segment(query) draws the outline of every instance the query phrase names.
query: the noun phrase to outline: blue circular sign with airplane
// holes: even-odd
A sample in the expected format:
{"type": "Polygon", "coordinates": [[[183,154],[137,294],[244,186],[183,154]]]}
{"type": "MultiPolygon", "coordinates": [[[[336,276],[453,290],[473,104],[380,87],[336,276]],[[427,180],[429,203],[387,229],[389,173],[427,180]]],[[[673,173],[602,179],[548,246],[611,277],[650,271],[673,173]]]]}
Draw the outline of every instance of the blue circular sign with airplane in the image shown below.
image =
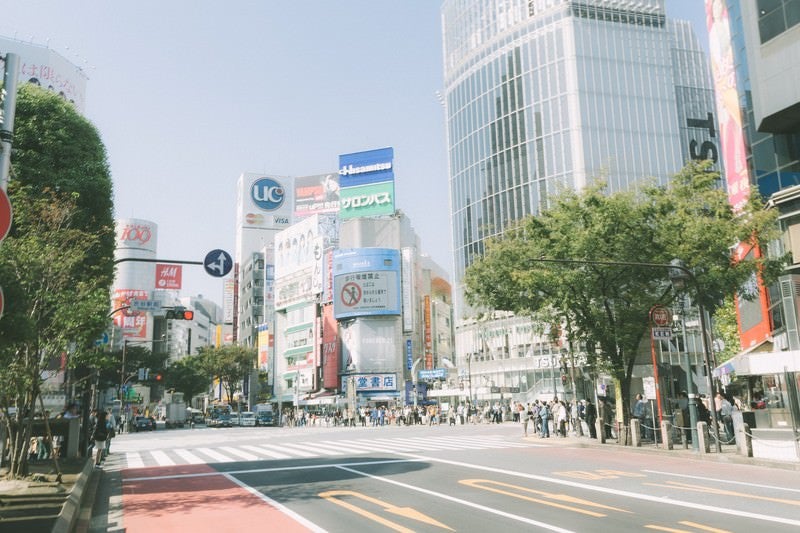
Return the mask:
{"type": "Polygon", "coordinates": [[[273,179],[264,177],[259,179],[254,182],[251,188],[251,197],[256,206],[263,210],[270,211],[276,210],[283,205],[285,197],[285,189],[280,183],[273,179]]]}
{"type": "Polygon", "coordinates": [[[232,268],[233,264],[232,257],[226,251],[219,249],[215,249],[207,254],[203,262],[204,268],[209,275],[216,277],[222,277],[228,274],[232,268]]]}

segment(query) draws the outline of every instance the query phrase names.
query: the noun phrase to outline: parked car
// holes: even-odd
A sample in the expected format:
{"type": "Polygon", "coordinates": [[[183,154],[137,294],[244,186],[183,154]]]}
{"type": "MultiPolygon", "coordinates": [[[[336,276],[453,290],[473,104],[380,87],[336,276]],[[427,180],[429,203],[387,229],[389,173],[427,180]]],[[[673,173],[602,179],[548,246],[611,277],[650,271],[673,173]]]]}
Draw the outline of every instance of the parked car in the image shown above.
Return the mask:
{"type": "Polygon", "coordinates": [[[244,427],[256,427],[256,416],[254,412],[248,412],[241,412],[241,421],[240,425],[244,427]]]}
{"type": "Polygon", "coordinates": [[[155,431],[155,425],[153,419],[148,417],[140,416],[136,416],[133,421],[132,425],[132,429],[134,432],[145,431],[155,431]]]}

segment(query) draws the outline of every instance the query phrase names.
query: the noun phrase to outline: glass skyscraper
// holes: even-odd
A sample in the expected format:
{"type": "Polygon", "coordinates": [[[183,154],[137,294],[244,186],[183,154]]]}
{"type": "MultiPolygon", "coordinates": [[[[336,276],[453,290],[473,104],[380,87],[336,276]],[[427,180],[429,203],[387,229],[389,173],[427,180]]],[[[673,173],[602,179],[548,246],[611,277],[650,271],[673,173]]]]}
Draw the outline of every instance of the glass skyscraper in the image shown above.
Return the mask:
{"type": "Polygon", "coordinates": [[[445,0],[442,9],[445,97],[449,156],[451,213],[456,291],[457,354],[477,373],[496,386],[519,386],[521,394],[547,382],[557,389],[556,381],[544,379],[558,349],[534,335],[523,319],[507,316],[478,319],[464,301],[462,280],[466,268],[483,253],[485,239],[501,234],[518,219],[546,209],[548,198],[562,187],[581,189],[598,177],[606,180],[610,192],[629,189],[648,177],[664,183],[690,159],[718,159],[713,93],[707,61],[688,23],[667,21],[662,0],[445,0]],[[525,359],[498,365],[497,359],[525,359]],[[534,369],[543,369],[545,374],[538,376],[534,369]]]}

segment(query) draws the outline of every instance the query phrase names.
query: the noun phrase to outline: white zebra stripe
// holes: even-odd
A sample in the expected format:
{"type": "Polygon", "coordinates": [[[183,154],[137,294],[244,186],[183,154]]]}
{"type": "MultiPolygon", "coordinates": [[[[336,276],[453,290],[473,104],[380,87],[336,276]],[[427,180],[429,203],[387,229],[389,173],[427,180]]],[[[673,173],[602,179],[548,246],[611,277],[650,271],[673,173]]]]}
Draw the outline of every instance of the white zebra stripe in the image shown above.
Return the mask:
{"type": "Polygon", "coordinates": [[[197,448],[196,451],[208,456],[214,459],[218,462],[233,462],[236,460],[221,454],[209,448],[197,448]]]}
{"type": "Polygon", "coordinates": [[[249,461],[258,460],[259,457],[250,453],[243,451],[241,451],[234,447],[229,447],[220,447],[219,449],[225,452],[249,461]]]}
{"type": "Polygon", "coordinates": [[[201,458],[196,455],[185,449],[176,449],[172,451],[181,457],[188,464],[205,464],[206,462],[201,458]]]}
{"type": "Polygon", "coordinates": [[[174,466],[175,462],[162,450],[155,450],[150,452],[152,456],[155,460],[159,466],[174,466]]]}
{"type": "Polygon", "coordinates": [[[127,468],[140,468],[144,467],[144,463],[140,454],[136,452],[126,452],[126,458],[127,468]]]}
{"type": "Polygon", "coordinates": [[[292,457],[286,454],[270,450],[263,447],[251,445],[242,445],[241,447],[262,455],[276,459],[286,459],[292,457]]]}

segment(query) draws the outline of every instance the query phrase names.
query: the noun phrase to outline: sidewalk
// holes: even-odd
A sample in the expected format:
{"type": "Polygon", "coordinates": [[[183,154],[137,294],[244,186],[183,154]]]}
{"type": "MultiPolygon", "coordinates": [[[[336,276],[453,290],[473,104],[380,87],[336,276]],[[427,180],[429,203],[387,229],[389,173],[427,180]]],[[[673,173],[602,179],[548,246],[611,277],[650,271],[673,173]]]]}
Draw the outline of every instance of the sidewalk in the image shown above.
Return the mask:
{"type": "MultiPolygon", "coordinates": [[[[521,437],[528,442],[579,447],[605,448],[611,450],[623,449],[627,452],[640,453],[659,454],[704,461],[726,462],[736,464],[746,464],[779,469],[800,471],[800,462],[794,462],[747,457],[738,453],[737,446],[733,445],[721,445],[721,453],[716,452],[716,447],[712,444],[710,453],[705,453],[695,449],[690,445],[685,449],[681,443],[674,444],[673,449],[669,451],[663,443],[656,444],[651,441],[645,441],[640,447],[628,446],[618,443],[616,439],[606,439],[606,443],[601,443],[599,439],[592,439],[587,436],[578,436],[571,433],[566,437],[557,437],[551,434],[550,438],[543,439],[529,431],[529,437],[521,437]]],[[[522,429],[520,424],[520,433],[522,429]]]]}

